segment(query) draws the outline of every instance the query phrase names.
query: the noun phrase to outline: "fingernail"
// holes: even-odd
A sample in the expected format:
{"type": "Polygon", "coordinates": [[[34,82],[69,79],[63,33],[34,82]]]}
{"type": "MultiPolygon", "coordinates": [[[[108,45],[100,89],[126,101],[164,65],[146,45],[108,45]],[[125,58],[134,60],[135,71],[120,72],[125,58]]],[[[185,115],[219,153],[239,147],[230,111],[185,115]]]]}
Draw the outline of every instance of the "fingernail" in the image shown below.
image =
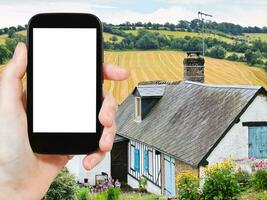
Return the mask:
{"type": "Polygon", "coordinates": [[[15,49],[12,59],[17,60],[19,56],[19,55],[20,51],[19,53],[20,45],[22,44],[18,43],[15,49]]]}
{"type": "Polygon", "coordinates": [[[95,162],[96,162],[95,158],[93,157],[92,157],[89,162],[89,170],[93,169],[96,164],[95,162]]]}

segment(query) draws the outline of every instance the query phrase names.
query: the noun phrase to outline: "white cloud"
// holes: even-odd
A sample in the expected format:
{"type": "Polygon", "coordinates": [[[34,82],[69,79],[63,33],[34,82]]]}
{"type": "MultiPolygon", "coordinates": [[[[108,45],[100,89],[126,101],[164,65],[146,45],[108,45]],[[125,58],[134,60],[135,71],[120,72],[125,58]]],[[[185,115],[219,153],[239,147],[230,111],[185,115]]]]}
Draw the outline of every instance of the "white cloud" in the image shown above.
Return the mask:
{"type": "MultiPolygon", "coordinates": [[[[2,27],[21,24],[26,24],[32,15],[42,12],[86,12],[95,14],[103,21],[118,24],[126,21],[137,22],[137,21],[148,22],[148,21],[162,23],[169,22],[176,23],[180,20],[190,20],[196,18],[198,10],[194,7],[175,6],[175,5],[165,8],[160,8],[155,11],[147,13],[127,10],[121,10],[108,4],[102,4],[102,1],[96,4],[97,0],[92,0],[87,2],[82,0],[74,3],[67,0],[59,2],[46,2],[41,1],[39,2],[35,1],[31,3],[27,3],[23,2],[14,4],[0,4],[0,28],[2,27]]],[[[220,22],[223,21],[236,23],[245,26],[252,25],[263,26],[267,26],[267,14],[265,5],[259,8],[253,8],[245,10],[238,6],[233,6],[229,5],[229,9],[225,10],[221,9],[217,10],[212,10],[212,14],[214,14],[213,20],[220,22]]],[[[200,2],[200,0],[187,0],[190,2],[200,2]]],[[[107,2],[110,1],[118,1],[116,0],[102,0],[107,2]]],[[[184,2],[186,0],[171,0],[176,1],[184,2]]],[[[263,0],[257,0],[257,2],[263,2],[263,0]]],[[[201,0],[205,2],[212,0],[201,0]]]]}
{"type": "Polygon", "coordinates": [[[144,13],[129,11],[125,11],[112,13],[106,12],[100,13],[100,18],[104,21],[106,21],[111,22],[116,24],[127,21],[134,22],[143,21],[141,22],[146,22],[163,23],[168,22],[177,23],[179,20],[184,19],[191,19],[195,18],[195,13],[191,11],[181,7],[178,7],[174,6],[176,7],[165,8],[161,8],[153,12],[149,13],[144,13]]]}

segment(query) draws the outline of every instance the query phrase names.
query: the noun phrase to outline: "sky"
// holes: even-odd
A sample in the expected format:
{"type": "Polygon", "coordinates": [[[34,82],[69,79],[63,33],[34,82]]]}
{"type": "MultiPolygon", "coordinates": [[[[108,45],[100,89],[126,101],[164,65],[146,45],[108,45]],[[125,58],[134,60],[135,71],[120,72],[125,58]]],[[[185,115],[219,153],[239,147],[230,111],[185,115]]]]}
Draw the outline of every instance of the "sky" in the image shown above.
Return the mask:
{"type": "Polygon", "coordinates": [[[176,23],[180,20],[191,20],[197,17],[197,12],[200,11],[211,14],[214,17],[206,19],[219,22],[229,22],[242,25],[243,26],[258,26],[260,27],[267,26],[267,0],[0,0],[0,27],[2,27],[28,23],[30,17],[37,13],[46,12],[83,12],[92,13],[98,16],[102,21],[117,24],[128,21],[132,22],[136,22],[140,21],[145,22],[166,23],[164,22],[176,23]]]}

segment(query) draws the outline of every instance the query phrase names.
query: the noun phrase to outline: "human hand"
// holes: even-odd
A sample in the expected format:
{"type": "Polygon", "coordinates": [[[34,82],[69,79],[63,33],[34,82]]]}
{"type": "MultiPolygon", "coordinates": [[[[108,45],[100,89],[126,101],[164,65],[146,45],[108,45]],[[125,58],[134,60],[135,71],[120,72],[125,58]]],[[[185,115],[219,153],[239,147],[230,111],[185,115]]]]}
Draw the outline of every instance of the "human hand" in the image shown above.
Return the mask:
{"type": "MultiPolygon", "coordinates": [[[[34,199],[39,200],[44,196],[53,180],[59,172],[66,164],[71,156],[57,155],[45,155],[33,153],[28,140],[27,124],[26,111],[25,113],[26,98],[21,79],[22,79],[25,73],[27,64],[27,51],[26,47],[23,43],[19,43],[16,48],[13,57],[2,74],[0,82],[0,199],[25,199],[29,200],[34,199]]],[[[104,128],[102,136],[99,143],[99,151],[86,156],[83,161],[84,168],[90,170],[104,158],[106,152],[111,151],[115,135],[115,117],[117,106],[115,99],[112,95],[105,93],[102,107],[99,115],[99,119],[104,128]]],[[[111,80],[123,80],[127,78],[130,73],[125,69],[107,64],[103,65],[104,78],[111,80]]]]}

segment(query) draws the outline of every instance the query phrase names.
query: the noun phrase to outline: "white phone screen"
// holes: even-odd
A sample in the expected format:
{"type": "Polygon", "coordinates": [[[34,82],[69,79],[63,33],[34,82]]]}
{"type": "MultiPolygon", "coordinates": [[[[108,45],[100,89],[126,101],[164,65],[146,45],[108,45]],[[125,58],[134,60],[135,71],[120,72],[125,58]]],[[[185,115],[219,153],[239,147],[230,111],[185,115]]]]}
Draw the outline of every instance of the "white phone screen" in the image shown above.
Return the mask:
{"type": "Polygon", "coordinates": [[[96,132],[96,55],[96,28],[33,28],[33,132],[46,132],[51,133],[70,132],[77,132],[81,133],[90,132],[96,132]]]}

